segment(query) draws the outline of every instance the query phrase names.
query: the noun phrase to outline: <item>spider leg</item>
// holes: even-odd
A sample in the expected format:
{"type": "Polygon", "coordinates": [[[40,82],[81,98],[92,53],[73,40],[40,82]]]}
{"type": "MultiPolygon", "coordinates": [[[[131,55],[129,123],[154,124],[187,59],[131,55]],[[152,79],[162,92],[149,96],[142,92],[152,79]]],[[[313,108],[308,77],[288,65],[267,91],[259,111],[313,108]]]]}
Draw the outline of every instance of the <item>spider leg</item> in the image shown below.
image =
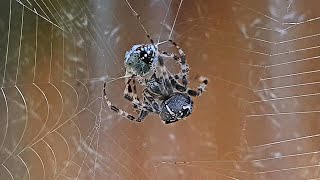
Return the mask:
{"type": "Polygon", "coordinates": [[[136,88],[135,77],[134,77],[127,79],[126,86],[124,92],[124,98],[127,100],[132,102],[133,101],[137,102],[136,101],[140,102],[139,98],[138,97],[136,88]],[[130,82],[131,82],[132,81],[133,86],[132,88],[130,82]]]}
{"type": "Polygon", "coordinates": [[[144,100],[143,102],[145,103],[151,107],[152,107],[152,111],[149,111],[141,110],[139,115],[138,120],[140,122],[144,120],[147,115],[151,112],[153,112],[159,114],[160,112],[160,108],[159,104],[155,101],[155,97],[150,94],[149,93],[148,89],[146,88],[143,90],[144,100]]]}
{"type": "Polygon", "coordinates": [[[184,92],[191,96],[198,96],[202,95],[202,94],[205,90],[206,86],[208,85],[208,81],[207,78],[201,76],[199,79],[200,83],[201,82],[197,89],[198,90],[194,90],[190,88],[185,87],[178,82],[171,76],[170,77],[169,76],[170,80],[170,81],[172,85],[176,90],[180,92],[184,92]]]}
{"type": "Polygon", "coordinates": [[[143,110],[141,111],[140,112],[139,116],[137,120],[138,122],[142,122],[146,117],[149,113],[148,111],[143,110]]]}
{"type": "Polygon", "coordinates": [[[129,85],[130,81],[128,81],[125,91],[125,96],[124,94],[125,99],[133,103],[134,108],[137,109],[141,110],[142,109],[149,111],[152,111],[152,108],[148,105],[144,103],[141,103],[139,99],[136,97],[134,97],[138,95],[134,95],[131,85],[130,84],[129,85]]]}
{"type": "Polygon", "coordinates": [[[143,120],[142,116],[146,116],[150,111],[151,112],[159,111],[159,108],[154,106],[154,104],[150,102],[150,99],[148,95],[144,92],[144,101],[141,103],[138,97],[136,87],[135,78],[131,78],[133,79],[128,79],[124,93],[124,98],[133,103],[133,107],[138,110],[140,110],[140,114],[138,118],[138,120],[143,120]],[[132,80],[133,87],[131,87],[130,83],[132,80]],[[148,104],[144,102],[148,102],[150,104],[148,104]],[[152,104],[152,106],[149,105],[152,104]],[[146,112],[144,112],[145,110],[146,112]],[[147,111],[148,113],[146,113],[147,111]]]}
{"type": "Polygon", "coordinates": [[[160,76],[163,77],[162,80],[164,82],[165,88],[167,92],[167,95],[169,95],[173,93],[173,88],[171,82],[170,84],[169,76],[167,72],[165,65],[164,67],[164,62],[162,57],[160,56],[158,56],[158,59],[160,71],[160,76]]]}
{"type": "MultiPolygon", "coordinates": [[[[137,94],[136,86],[135,79],[132,80],[133,88],[133,93],[132,91],[133,100],[137,101],[141,102],[140,101],[137,94]]],[[[135,104],[134,107],[134,108],[138,108],[135,104]]]]}
{"type": "MultiPolygon", "coordinates": [[[[106,81],[104,84],[103,95],[105,101],[109,108],[115,112],[120,116],[124,117],[130,120],[131,121],[141,122],[141,119],[137,118],[125,111],[121,109],[120,109],[113,104],[107,97],[106,90],[106,81]]],[[[137,108],[141,110],[142,111],[148,111],[152,112],[152,107],[151,107],[148,105],[140,102],[136,102],[132,99],[130,99],[133,104],[137,106],[137,108]]]]}
{"type": "Polygon", "coordinates": [[[180,75],[182,80],[182,84],[186,87],[187,86],[189,82],[188,81],[189,70],[189,66],[186,62],[186,55],[183,51],[181,47],[179,47],[177,43],[170,39],[169,42],[170,42],[177,48],[180,55],[179,60],[181,61],[179,61],[181,68],[181,70],[180,75]]]}
{"type": "Polygon", "coordinates": [[[149,105],[150,103],[152,107],[154,112],[158,114],[160,113],[160,108],[159,104],[154,100],[157,98],[155,94],[154,96],[147,88],[145,90],[144,88],[144,93],[145,101],[147,101],[149,105]]]}
{"type": "MultiPolygon", "coordinates": [[[[127,82],[126,91],[127,89],[126,97],[131,97],[126,99],[128,100],[138,102],[141,104],[137,94],[136,83],[136,78],[141,85],[146,86],[147,86],[146,79],[139,76],[134,76],[136,77],[132,78],[132,87],[131,89],[130,81],[127,82]]],[[[146,87],[143,91],[143,101],[142,105],[144,103],[152,107],[153,107],[153,112],[158,112],[160,108],[159,107],[159,106],[155,101],[154,99],[157,98],[157,95],[151,95],[151,93],[146,87]]],[[[134,108],[138,109],[138,108],[136,104],[134,104],[134,108]]],[[[170,81],[167,82],[170,84],[170,81]]],[[[155,76],[155,73],[154,74],[155,76]]]]}
{"type": "Polygon", "coordinates": [[[161,51],[160,54],[166,57],[167,57],[171,58],[177,61],[179,60],[179,56],[173,53],[170,53],[165,51],[161,51]]]}
{"type": "Polygon", "coordinates": [[[160,52],[162,56],[167,57],[168,57],[177,61],[180,65],[181,69],[179,73],[174,75],[174,77],[177,81],[178,80],[182,79],[182,82],[185,87],[187,86],[189,82],[188,82],[187,78],[189,74],[189,67],[186,63],[185,65],[182,64],[179,56],[173,53],[170,53],[163,51],[161,52],[160,52]]]}
{"type": "Polygon", "coordinates": [[[105,102],[106,100],[106,103],[110,109],[117,113],[118,115],[126,118],[131,121],[134,121],[139,122],[134,116],[125,111],[120,109],[114,105],[113,104],[107,97],[106,90],[106,83],[104,83],[104,90],[103,88],[104,97],[103,95],[105,102]]]}
{"type": "Polygon", "coordinates": [[[132,88],[130,84],[130,83],[132,79],[133,78],[129,78],[126,83],[124,93],[123,91],[124,95],[124,98],[129,101],[133,101],[132,88]]]}

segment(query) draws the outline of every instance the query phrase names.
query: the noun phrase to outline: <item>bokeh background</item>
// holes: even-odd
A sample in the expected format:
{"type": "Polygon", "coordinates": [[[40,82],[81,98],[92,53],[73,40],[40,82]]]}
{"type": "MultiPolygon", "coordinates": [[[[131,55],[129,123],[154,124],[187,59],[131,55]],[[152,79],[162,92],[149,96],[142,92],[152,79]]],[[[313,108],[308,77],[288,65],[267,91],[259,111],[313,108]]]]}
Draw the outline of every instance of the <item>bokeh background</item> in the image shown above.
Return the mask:
{"type": "MultiPolygon", "coordinates": [[[[197,87],[197,77],[203,75],[211,80],[205,94],[195,99],[195,112],[185,120],[165,126],[156,115],[148,116],[143,123],[133,123],[116,115],[106,107],[102,97],[103,83],[124,75],[123,61],[125,52],[135,44],[148,43],[146,36],[125,0],[1,0],[0,17],[0,180],[54,180],[156,179],[252,180],[272,179],[309,180],[320,179],[319,156],[320,71],[319,54],[320,40],[318,1],[314,0],[223,0],[128,0],[135,11],[141,15],[141,21],[156,42],[173,38],[185,51],[191,69],[190,86],[197,87]]],[[[123,99],[124,80],[107,83],[107,97],[120,107],[134,114],[131,104],[123,99]]],[[[178,65],[167,59],[166,64],[171,72],[179,71],[178,65]]],[[[159,49],[176,53],[176,49],[169,44],[162,44],[159,49]]]]}

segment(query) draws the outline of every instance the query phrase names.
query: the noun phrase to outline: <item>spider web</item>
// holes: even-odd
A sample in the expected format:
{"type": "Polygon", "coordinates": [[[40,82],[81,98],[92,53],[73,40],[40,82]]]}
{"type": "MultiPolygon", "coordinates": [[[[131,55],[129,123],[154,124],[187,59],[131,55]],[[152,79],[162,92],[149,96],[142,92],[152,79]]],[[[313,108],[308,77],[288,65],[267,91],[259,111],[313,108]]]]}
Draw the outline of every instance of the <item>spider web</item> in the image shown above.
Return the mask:
{"type": "MultiPolygon", "coordinates": [[[[318,127],[319,111],[319,42],[317,1],[271,0],[267,1],[241,0],[237,1],[187,0],[129,1],[154,39],[158,42],[172,37],[185,50],[191,70],[190,85],[196,87],[196,78],[202,74],[211,80],[206,93],[195,100],[195,111],[187,120],[165,126],[157,116],[150,116],[142,123],[132,123],[118,116],[107,108],[103,101],[102,94],[103,83],[124,75],[123,63],[124,53],[135,44],[149,42],[125,1],[47,0],[8,0],[2,3],[0,21],[1,40],[0,47],[0,118],[0,179],[62,179],[223,179],[319,179],[319,154],[318,141],[320,136],[318,127]]],[[[107,83],[108,98],[120,107],[134,114],[130,104],[122,98],[124,86],[123,80],[107,83]]],[[[161,48],[174,53],[174,47],[165,44],[161,48]]]]}

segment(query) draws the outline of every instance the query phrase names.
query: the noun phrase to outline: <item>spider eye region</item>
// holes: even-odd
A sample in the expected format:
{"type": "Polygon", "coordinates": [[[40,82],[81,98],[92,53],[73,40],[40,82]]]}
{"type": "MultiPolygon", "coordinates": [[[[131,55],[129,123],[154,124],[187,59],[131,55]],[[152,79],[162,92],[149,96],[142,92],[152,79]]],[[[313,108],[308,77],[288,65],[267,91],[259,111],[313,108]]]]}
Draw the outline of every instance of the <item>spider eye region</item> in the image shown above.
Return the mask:
{"type": "Polygon", "coordinates": [[[193,109],[193,102],[191,98],[187,95],[182,93],[177,93],[175,94],[164,101],[162,102],[161,107],[161,111],[160,115],[163,121],[167,124],[175,122],[188,116],[192,113],[193,109]]]}

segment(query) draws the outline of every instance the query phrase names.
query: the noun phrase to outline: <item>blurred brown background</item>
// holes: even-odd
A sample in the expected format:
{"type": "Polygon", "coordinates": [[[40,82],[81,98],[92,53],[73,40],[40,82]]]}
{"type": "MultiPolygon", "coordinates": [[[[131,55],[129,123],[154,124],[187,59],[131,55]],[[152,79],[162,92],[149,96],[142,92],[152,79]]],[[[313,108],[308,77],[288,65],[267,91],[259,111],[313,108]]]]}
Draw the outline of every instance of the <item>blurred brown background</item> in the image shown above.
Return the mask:
{"type": "MultiPolygon", "coordinates": [[[[167,126],[155,115],[148,116],[143,123],[133,123],[119,117],[107,108],[102,99],[103,82],[124,75],[123,61],[125,52],[135,44],[148,43],[148,39],[124,0],[75,0],[6,0],[1,3],[0,20],[0,128],[0,180],[27,180],[120,179],[124,180],[135,179],[205,179],[223,180],[227,179],[262,180],[266,179],[285,180],[319,179],[319,94],[320,83],[318,6],[318,1],[274,0],[265,1],[245,0],[234,1],[202,0],[129,0],[132,6],[141,16],[141,21],[156,42],[166,40],[171,36],[184,49],[191,69],[190,86],[197,87],[196,78],[203,74],[211,80],[206,92],[195,100],[195,112],[185,120],[167,126]],[[171,35],[176,14],[177,18],[171,35]]],[[[108,96],[115,104],[133,114],[132,105],[123,99],[124,80],[107,83],[108,96]]],[[[162,44],[159,49],[176,52],[170,44],[162,44]]],[[[170,71],[177,71],[178,66],[167,60],[170,71]]]]}

